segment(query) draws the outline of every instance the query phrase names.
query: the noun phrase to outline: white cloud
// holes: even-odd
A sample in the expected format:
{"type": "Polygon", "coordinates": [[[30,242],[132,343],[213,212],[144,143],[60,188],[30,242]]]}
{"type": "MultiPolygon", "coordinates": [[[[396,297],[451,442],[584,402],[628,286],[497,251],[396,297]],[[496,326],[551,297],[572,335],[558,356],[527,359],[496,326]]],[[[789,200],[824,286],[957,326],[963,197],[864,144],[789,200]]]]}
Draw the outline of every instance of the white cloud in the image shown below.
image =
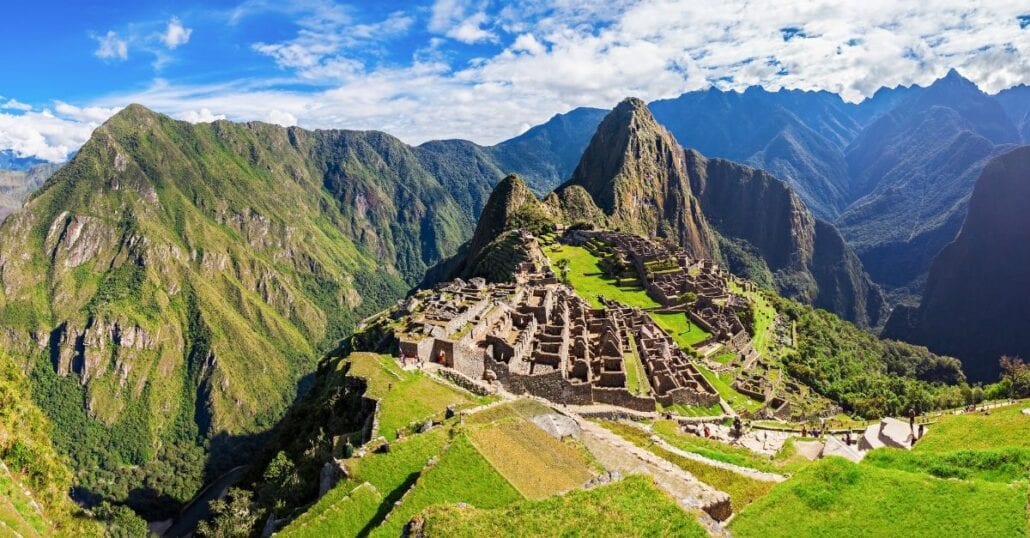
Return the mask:
{"type": "Polygon", "coordinates": [[[215,121],[228,119],[224,114],[214,114],[209,108],[202,108],[198,110],[190,110],[178,113],[175,117],[181,120],[193,123],[210,123],[215,121]]]}
{"type": "Polygon", "coordinates": [[[466,44],[471,44],[488,41],[495,42],[498,38],[497,34],[485,27],[490,22],[487,14],[484,10],[475,8],[471,2],[463,0],[436,0],[432,6],[428,29],[433,32],[441,34],[466,44]]]}
{"type": "Polygon", "coordinates": [[[93,37],[98,43],[98,47],[93,54],[101,59],[110,60],[126,60],[128,57],[128,42],[113,31],[108,31],[106,35],[93,37]]]}
{"type": "Polygon", "coordinates": [[[472,44],[487,41],[497,41],[497,35],[482,27],[487,21],[487,16],[485,12],[477,12],[462,21],[456,26],[447,32],[446,35],[466,44],[472,44]]]}
{"type": "MultiPolygon", "coordinates": [[[[411,143],[453,136],[490,144],[518,134],[523,128],[578,106],[610,107],[629,94],[651,101],[710,86],[739,90],[758,83],[769,88],[827,89],[857,101],[882,86],[931,82],[953,66],[990,93],[1030,79],[1030,29],[1021,30],[1015,17],[1026,10],[1020,1],[1000,0],[971,7],[961,0],[942,0],[924,5],[875,0],[854,3],[823,0],[801,4],[769,4],[732,0],[716,8],[701,2],[664,0],[581,3],[570,0],[530,0],[499,9],[482,1],[439,0],[423,18],[433,36],[416,51],[407,65],[378,65],[366,55],[352,55],[353,47],[373,46],[382,32],[411,30],[410,15],[395,13],[377,22],[355,24],[347,12],[319,0],[309,0],[304,11],[293,11],[301,30],[290,40],[257,45],[286,71],[288,90],[277,86],[282,80],[248,80],[201,86],[158,82],[143,91],[108,96],[93,103],[100,110],[54,108],[66,118],[76,118],[66,142],[54,138],[52,147],[72,146],[85,140],[81,126],[95,121],[107,111],[135,101],[190,122],[214,119],[260,120],[312,128],[380,129],[411,143]],[[500,52],[473,62],[453,65],[455,42],[445,35],[479,12],[488,14],[475,26],[501,38],[500,52]],[[806,35],[784,39],[784,28],[796,28],[806,35]],[[318,85],[301,92],[295,85],[313,81],[318,85]]],[[[0,126],[0,149],[11,142],[7,124],[0,126]]],[[[261,0],[253,0],[247,9],[258,9],[261,0]]],[[[24,148],[30,137],[18,135],[24,148]]],[[[52,146],[35,142],[42,152],[52,146]]]]}
{"type": "Polygon", "coordinates": [[[296,23],[300,28],[296,36],[286,41],[253,43],[252,49],[273,59],[280,68],[292,70],[301,78],[311,81],[336,81],[360,74],[365,68],[364,63],[356,58],[359,52],[365,52],[371,48],[382,47],[384,42],[407,32],[415,20],[401,11],[390,13],[384,20],[368,23],[354,24],[347,12],[337,4],[314,0],[313,2],[299,4],[296,23]]]}
{"type": "Polygon", "coordinates": [[[163,42],[167,48],[174,49],[188,42],[191,36],[193,30],[183,26],[181,22],[177,17],[173,17],[169,21],[166,29],[162,37],[163,42]]]}
{"type": "Polygon", "coordinates": [[[0,109],[16,110],[24,112],[31,111],[33,106],[20,102],[13,98],[8,100],[0,106],[0,109]]]}

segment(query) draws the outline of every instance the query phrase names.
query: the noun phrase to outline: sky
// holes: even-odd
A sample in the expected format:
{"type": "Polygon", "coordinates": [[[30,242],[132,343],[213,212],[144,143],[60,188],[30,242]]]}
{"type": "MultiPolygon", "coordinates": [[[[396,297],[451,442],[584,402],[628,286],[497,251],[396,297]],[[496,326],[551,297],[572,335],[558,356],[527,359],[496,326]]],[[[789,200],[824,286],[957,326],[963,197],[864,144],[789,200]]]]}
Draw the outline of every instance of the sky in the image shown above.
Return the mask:
{"type": "Polygon", "coordinates": [[[882,87],[930,83],[953,67],[990,94],[1030,80],[1030,5],[1026,1],[898,0],[759,2],[743,0],[553,1],[427,0],[419,2],[302,0],[164,1],[37,0],[5,3],[0,20],[0,150],[59,162],[85,142],[94,128],[127,104],[135,102],[186,121],[253,120],[312,128],[377,129],[417,144],[430,139],[461,138],[492,145],[580,105],[609,108],[628,95],[650,101],[712,86],[729,91],[752,86],[831,91],[854,103],[882,87]]]}

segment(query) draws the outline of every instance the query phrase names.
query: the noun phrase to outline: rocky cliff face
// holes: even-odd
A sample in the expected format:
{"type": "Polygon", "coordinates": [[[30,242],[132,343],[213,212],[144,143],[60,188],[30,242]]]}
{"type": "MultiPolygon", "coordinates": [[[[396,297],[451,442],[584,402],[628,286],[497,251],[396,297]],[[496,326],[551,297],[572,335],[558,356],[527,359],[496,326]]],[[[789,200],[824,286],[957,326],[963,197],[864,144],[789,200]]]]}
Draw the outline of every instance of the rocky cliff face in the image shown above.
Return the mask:
{"type": "Polygon", "coordinates": [[[684,150],[639,100],[627,99],[602,121],[571,180],[556,191],[565,222],[587,221],[648,236],[672,237],[698,255],[723,259],[736,272],[776,287],[782,294],[825,308],[863,326],[878,326],[884,298],[864,273],[861,263],[832,226],[817,220],[788,186],[768,173],[721,159],[707,159],[694,150],[684,150]]]}
{"type": "Polygon", "coordinates": [[[715,242],[696,199],[691,191],[689,177],[685,174],[683,150],[668,131],[657,123],[643,102],[638,99],[627,99],[621,103],[602,121],[569,181],[557,190],[560,198],[564,191],[576,185],[583,188],[605,215],[609,227],[644,235],[674,238],[689,251],[698,256],[709,256],[716,250],[715,242]]]}
{"type": "Polygon", "coordinates": [[[771,273],[772,281],[781,294],[833,312],[862,326],[878,326],[884,307],[883,296],[865,273],[859,260],[832,225],[815,218],[789,186],[766,172],[720,159],[706,159],[697,151],[687,150],[687,171],[691,179],[691,185],[709,222],[721,237],[746,245],[745,252],[753,252],[756,259],[750,263],[763,265],[771,273]]]}
{"type": "Polygon", "coordinates": [[[1001,355],[1030,357],[1030,335],[1025,324],[1030,317],[1030,221],[1027,211],[1030,203],[1030,147],[1025,146],[1004,154],[989,162],[976,182],[965,221],[957,238],[943,249],[933,261],[922,302],[918,308],[899,307],[893,314],[885,330],[885,335],[927,345],[933,351],[958,357],[963,363],[963,368],[972,380],[992,381],[998,373],[998,360],[1001,355]]]}

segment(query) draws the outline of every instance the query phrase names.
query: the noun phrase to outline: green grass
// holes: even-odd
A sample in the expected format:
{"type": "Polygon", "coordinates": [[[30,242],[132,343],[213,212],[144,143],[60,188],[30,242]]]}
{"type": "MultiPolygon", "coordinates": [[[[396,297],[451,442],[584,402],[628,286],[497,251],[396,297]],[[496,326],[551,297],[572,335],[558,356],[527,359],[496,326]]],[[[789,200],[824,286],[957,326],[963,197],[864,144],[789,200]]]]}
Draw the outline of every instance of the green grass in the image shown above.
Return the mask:
{"type": "Polygon", "coordinates": [[[707,332],[699,326],[691,321],[685,313],[652,313],[650,314],[655,323],[665,330],[681,348],[690,348],[710,338],[711,334],[707,332]]]}
{"type": "MultiPolygon", "coordinates": [[[[602,306],[598,299],[600,295],[627,305],[645,309],[662,306],[649,296],[637,278],[623,278],[619,285],[614,278],[606,276],[600,268],[600,259],[583,247],[562,244],[559,249],[548,248],[544,250],[553,267],[561,258],[569,259],[569,282],[576,292],[594,308],[598,308],[602,306]]],[[[689,348],[704,340],[708,339],[711,335],[695,324],[684,313],[650,313],[653,320],[663,329],[683,348],[689,348]]]]}
{"type": "Polygon", "coordinates": [[[661,407],[660,411],[666,411],[680,416],[691,417],[718,416],[723,415],[724,412],[720,404],[717,403],[710,406],[691,406],[680,404],[675,404],[661,407]]]}
{"type": "Polygon", "coordinates": [[[691,473],[699,480],[730,495],[732,510],[737,512],[769,492],[776,483],[756,480],[725,469],[680,456],[653,443],[648,433],[631,425],[615,422],[602,422],[603,426],[636,445],[643,448],[691,473]]]}
{"type": "Polygon", "coordinates": [[[719,353],[711,358],[714,362],[725,365],[730,363],[736,358],[737,354],[733,352],[725,352],[719,353]]]}
{"type": "Polygon", "coordinates": [[[365,457],[347,460],[347,466],[351,473],[350,478],[342,481],[303,514],[282,531],[282,536],[290,536],[299,533],[321,517],[331,526],[338,520],[341,528],[358,525],[362,528],[372,529],[385,517],[394,504],[412,485],[430,458],[439,454],[447,442],[448,432],[441,427],[424,434],[420,434],[392,444],[390,453],[370,454],[365,457]],[[353,490],[365,482],[369,483],[382,498],[381,503],[353,502],[347,498],[353,490]]]}
{"type": "Polygon", "coordinates": [[[716,373],[704,367],[703,365],[697,364],[696,366],[700,373],[709,381],[719,394],[730,406],[736,410],[757,411],[764,403],[756,401],[752,398],[737,391],[731,386],[729,381],[725,381],[716,373]]]}
{"type": "Polygon", "coordinates": [[[890,448],[882,448],[870,452],[862,463],[879,467],[926,473],[941,478],[974,479],[1007,483],[1025,479],[1030,471],[1030,449],[1012,447],[990,450],[961,450],[953,452],[934,452],[920,451],[916,452],[890,448]]]}
{"type": "Polygon", "coordinates": [[[557,440],[521,416],[499,418],[485,426],[470,428],[469,437],[480,453],[526,498],[539,499],[580,487],[593,476],[587,451],[571,441],[564,442],[557,440]]]}
{"type": "Polygon", "coordinates": [[[284,536],[290,536],[308,538],[314,538],[326,536],[356,536],[367,529],[369,522],[367,515],[376,513],[384,500],[375,487],[366,482],[350,490],[348,494],[327,507],[314,516],[299,520],[280,533],[284,536]]]}
{"type": "Polygon", "coordinates": [[[473,405],[479,402],[462,392],[436,381],[417,371],[411,372],[403,370],[392,358],[368,353],[354,353],[350,355],[351,369],[348,373],[368,379],[368,395],[380,401],[379,414],[380,434],[390,440],[396,439],[396,431],[444,412],[449,404],[457,407],[473,405]]]}
{"type": "Polygon", "coordinates": [[[856,464],[834,456],[814,463],[739,513],[729,527],[736,537],[861,536],[958,536],[1025,537],[1027,533],[1027,483],[1004,484],[976,481],[944,480],[921,474],[856,464]]]}
{"type": "Polygon", "coordinates": [[[637,352],[634,338],[631,334],[629,338],[630,352],[624,354],[624,362],[626,370],[626,382],[628,390],[632,393],[639,396],[651,395],[651,388],[647,378],[646,372],[637,352]]]}
{"type": "Polygon", "coordinates": [[[768,458],[755,453],[743,447],[731,445],[714,440],[680,432],[678,423],[674,421],[660,420],[653,424],[652,431],[671,445],[681,450],[701,455],[711,459],[744,467],[748,467],[763,471],[780,473],[795,471],[808,465],[808,461],[794,453],[792,446],[786,445],[775,458],[768,458]]]}
{"type": "Polygon", "coordinates": [[[471,443],[466,435],[462,434],[455,439],[436,465],[424,473],[398,506],[391,512],[387,518],[372,534],[392,538],[401,535],[404,527],[408,521],[426,507],[437,504],[463,502],[479,508],[499,508],[524,499],[521,495],[487,462],[471,443]]]}
{"type": "Polygon", "coordinates": [[[648,295],[638,279],[623,278],[621,284],[617,284],[616,280],[605,275],[599,265],[600,260],[583,246],[561,245],[558,249],[548,248],[544,250],[552,266],[555,266],[558,260],[564,258],[569,259],[569,279],[572,286],[593,308],[602,307],[596,296],[600,295],[618,301],[629,306],[644,308],[661,306],[648,295]]]}
{"type": "Polygon", "coordinates": [[[487,510],[460,508],[452,505],[425,511],[425,535],[467,537],[506,536],[536,537],[541,536],[583,537],[606,536],[659,536],[704,537],[708,535],[692,516],[680,509],[675,500],[656,487],[650,478],[642,476],[631,476],[619,482],[587,491],[579,491],[541,501],[524,501],[503,509],[487,510]]]}
{"type": "Polygon", "coordinates": [[[1028,406],[1025,402],[1021,404],[989,410],[990,414],[975,413],[959,415],[942,415],[937,423],[930,425],[927,432],[914,449],[917,452],[947,452],[959,450],[993,449],[1004,447],[1030,448],[1030,416],[1022,415],[1022,409],[1028,406]]]}

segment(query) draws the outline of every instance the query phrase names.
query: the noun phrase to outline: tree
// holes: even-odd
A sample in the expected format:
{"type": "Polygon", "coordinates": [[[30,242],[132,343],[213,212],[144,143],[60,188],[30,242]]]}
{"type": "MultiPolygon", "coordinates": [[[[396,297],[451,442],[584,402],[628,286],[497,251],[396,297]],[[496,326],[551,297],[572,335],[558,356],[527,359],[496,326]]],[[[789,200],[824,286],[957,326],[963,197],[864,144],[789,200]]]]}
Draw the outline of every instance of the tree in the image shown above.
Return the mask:
{"type": "Polygon", "coordinates": [[[125,505],[113,505],[105,500],[96,510],[95,516],[106,524],[107,528],[106,536],[114,538],[134,538],[149,535],[149,530],[146,521],[125,505]]]}
{"type": "Polygon", "coordinates": [[[1011,384],[1010,396],[1014,398],[1021,398],[1030,397],[1030,364],[1025,363],[1021,357],[1002,356],[999,361],[1002,372],[1003,379],[1009,380],[1011,384]]]}
{"type": "Polygon", "coordinates": [[[258,497],[262,505],[269,507],[278,512],[285,507],[296,503],[301,493],[302,482],[297,472],[294,463],[281,450],[269,464],[263,475],[263,480],[258,490],[258,497]]]}
{"type": "Polygon", "coordinates": [[[236,488],[231,488],[225,498],[209,503],[213,516],[210,521],[202,521],[197,528],[197,534],[210,538],[246,538],[250,536],[258,520],[258,515],[254,509],[251,491],[236,488]]]}
{"type": "Polygon", "coordinates": [[[568,258],[561,258],[555,263],[559,271],[562,282],[568,284],[569,280],[568,276],[570,271],[569,267],[570,261],[568,258]]]}

